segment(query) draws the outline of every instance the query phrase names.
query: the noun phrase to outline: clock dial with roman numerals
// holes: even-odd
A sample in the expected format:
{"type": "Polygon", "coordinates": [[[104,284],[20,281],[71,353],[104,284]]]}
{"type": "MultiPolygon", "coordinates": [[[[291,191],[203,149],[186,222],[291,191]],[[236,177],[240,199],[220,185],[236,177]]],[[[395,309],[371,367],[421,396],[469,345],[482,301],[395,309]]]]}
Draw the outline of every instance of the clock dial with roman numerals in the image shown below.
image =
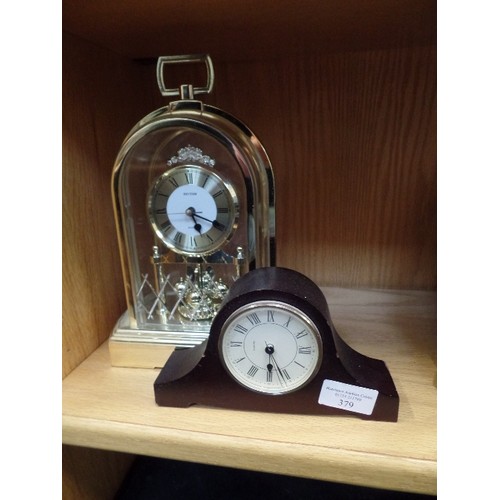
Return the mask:
{"type": "Polygon", "coordinates": [[[295,391],[309,383],[319,370],[322,358],[322,342],[320,333],[314,323],[299,309],[289,304],[273,300],[261,300],[242,307],[233,312],[224,324],[219,339],[219,354],[228,373],[241,385],[255,392],[273,395],[284,394],[295,391]]]}
{"type": "Polygon", "coordinates": [[[192,256],[201,256],[213,253],[224,245],[230,238],[236,228],[239,212],[237,196],[231,186],[212,170],[196,165],[182,165],[168,171],[159,177],[153,185],[148,195],[148,212],[151,225],[157,237],[170,249],[180,254],[192,256]]]}

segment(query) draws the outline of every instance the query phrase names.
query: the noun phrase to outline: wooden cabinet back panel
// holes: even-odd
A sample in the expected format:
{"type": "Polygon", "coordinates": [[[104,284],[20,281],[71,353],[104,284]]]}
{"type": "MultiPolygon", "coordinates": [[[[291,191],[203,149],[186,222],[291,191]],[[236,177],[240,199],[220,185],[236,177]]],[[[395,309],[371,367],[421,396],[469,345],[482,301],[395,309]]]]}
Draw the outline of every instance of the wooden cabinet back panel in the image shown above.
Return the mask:
{"type": "Polygon", "coordinates": [[[263,142],[271,158],[276,176],[278,264],[304,272],[322,286],[341,286],[434,289],[436,282],[436,74],[435,47],[412,48],[339,53],[242,64],[216,64],[215,103],[244,120],[263,142]]]}

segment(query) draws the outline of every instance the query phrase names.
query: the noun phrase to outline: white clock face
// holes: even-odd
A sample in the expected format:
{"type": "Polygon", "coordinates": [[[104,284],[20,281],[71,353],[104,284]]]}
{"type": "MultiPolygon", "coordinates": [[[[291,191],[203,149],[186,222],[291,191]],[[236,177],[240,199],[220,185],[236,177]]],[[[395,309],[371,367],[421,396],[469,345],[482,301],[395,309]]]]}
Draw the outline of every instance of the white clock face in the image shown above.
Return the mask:
{"type": "Polygon", "coordinates": [[[214,172],[203,167],[192,165],[186,165],[177,167],[165,173],[157,179],[149,193],[148,200],[148,210],[150,222],[155,233],[166,246],[179,253],[189,255],[206,255],[212,253],[225,244],[235,229],[238,215],[238,202],[234,191],[214,172]]]}
{"type": "Polygon", "coordinates": [[[288,393],[299,389],[312,380],[318,371],[322,361],[322,341],[318,330],[311,320],[300,310],[286,303],[265,300],[267,301],[258,301],[240,308],[229,317],[222,328],[219,340],[219,351],[221,359],[227,370],[236,381],[250,390],[262,393],[275,395],[288,393]]]}

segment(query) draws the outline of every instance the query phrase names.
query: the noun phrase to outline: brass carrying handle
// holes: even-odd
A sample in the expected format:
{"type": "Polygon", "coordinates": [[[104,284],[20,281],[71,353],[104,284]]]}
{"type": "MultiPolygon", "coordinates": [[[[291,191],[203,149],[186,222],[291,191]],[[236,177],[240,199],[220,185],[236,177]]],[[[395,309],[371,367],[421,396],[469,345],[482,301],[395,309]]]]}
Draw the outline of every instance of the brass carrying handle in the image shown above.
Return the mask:
{"type": "Polygon", "coordinates": [[[211,58],[208,54],[197,54],[193,55],[184,55],[164,56],[158,57],[157,68],[157,80],[160,92],[163,96],[180,96],[183,98],[189,98],[188,95],[207,94],[212,91],[214,82],[214,70],[211,58]],[[183,85],[179,88],[167,88],[164,77],[164,72],[165,66],[171,64],[195,63],[197,62],[204,63],[207,71],[207,84],[203,87],[193,87],[190,85],[183,85]],[[189,92],[186,94],[185,88],[189,88],[189,92]]]}

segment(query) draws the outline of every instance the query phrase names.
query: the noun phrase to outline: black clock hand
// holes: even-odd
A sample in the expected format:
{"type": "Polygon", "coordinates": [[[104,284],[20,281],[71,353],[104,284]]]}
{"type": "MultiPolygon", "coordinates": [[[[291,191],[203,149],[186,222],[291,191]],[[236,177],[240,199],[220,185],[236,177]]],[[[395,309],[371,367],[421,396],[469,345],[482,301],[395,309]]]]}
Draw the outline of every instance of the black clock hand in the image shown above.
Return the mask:
{"type": "Polygon", "coordinates": [[[196,215],[197,216],[195,209],[193,207],[189,207],[186,211],[185,213],[192,218],[194,223],[195,223],[194,228],[194,229],[200,233],[200,235],[203,233],[201,232],[202,226],[196,221],[195,216],[196,215]]]}
{"type": "Polygon", "coordinates": [[[202,230],[201,232],[202,227],[196,220],[194,215],[192,215],[192,218],[195,224],[194,227],[194,229],[200,233],[201,236],[202,232],[202,230]]]}
{"type": "Polygon", "coordinates": [[[286,381],[284,376],[278,364],[277,364],[273,354],[274,354],[274,346],[265,342],[266,344],[265,352],[269,355],[269,363],[267,367],[270,373],[274,366],[275,367],[279,376],[278,377],[278,381],[279,379],[282,386],[284,382],[286,386],[286,381]]]}
{"type": "Polygon", "coordinates": [[[200,215],[196,213],[196,211],[194,211],[194,212],[192,215],[193,217],[197,217],[201,219],[209,222],[213,224],[213,226],[217,229],[222,230],[226,227],[225,226],[216,220],[211,220],[200,215]]]}
{"type": "Polygon", "coordinates": [[[271,358],[271,353],[272,351],[270,346],[265,341],[266,345],[265,351],[268,355],[268,359],[269,363],[268,362],[267,367],[269,374],[269,378],[273,376],[272,375],[273,366],[271,363],[272,359],[271,358]]]}
{"type": "Polygon", "coordinates": [[[281,377],[280,380],[281,381],[286,384],[286,380],[280,368],[276,362],[276,361],[273,355],[270,356],[274,364],[280,377],[281,377]]]}
{"type": "Polygon", "coordinates": [[[267,363],[267,369],[268,371],[266,380],[268,381],[266,382],[272,382],[272,374],[273,366],[270,362],[268,365],[267,363]]]}

